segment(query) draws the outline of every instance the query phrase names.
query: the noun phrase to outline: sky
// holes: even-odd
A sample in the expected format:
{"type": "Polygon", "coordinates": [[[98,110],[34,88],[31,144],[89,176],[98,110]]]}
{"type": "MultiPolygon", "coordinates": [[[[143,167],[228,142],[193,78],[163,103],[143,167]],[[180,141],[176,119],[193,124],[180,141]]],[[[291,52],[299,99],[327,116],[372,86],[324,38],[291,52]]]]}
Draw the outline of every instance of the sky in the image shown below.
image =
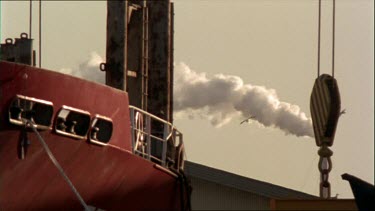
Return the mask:
{"type": "MultiPolygon", "coordinates": [[[[215,82],[215,92],[210,92],[209,85],[197,84],[206,88],[200,101],[202,105],[194,105],[195,110],[182,108],[176,112],[174,125],[183,132],[188,160],[241,175],[315,195],[319,194],[318,148],[313,137],[306,136],[298,136],[274,126],[265,126],[266,120],[260,120],[261,115],[254,105],[257,98],[243,98],[244,94],[254,90],[263,90],[266,96],[272,96],[272,102],[288,105],[293,115],[301,119],[310,119],[310,97],[313,85],[317,75],[317,49],[318,1],[308,0],[237,0],[233,1],[217,0],[195,1],[175,0],[175,31],[174,50],[175,68],[181,79],[175,87],[176,91],[180,88],[188,74],[199,82],[215,82]],[[249,106],[237,111],[238,99],[248,99],[249,106]],[[244,124],[239,123],[245,118],[241,115],[251,114],[259,117],[244,124]],[[218,85],[227,85],[231,91],[223,89],[218,85]],[[210,101],[206,99],[220,99],[221,101],[210,101]]],[[[341,174],[348,173],[374,184],[374,2],[370,0],[337,0],[336,4],[335,73],[341,96],[341,107],[348,112],[340,117],[332,150],[333,169],[330,174],[331,192],[334,197],[338,193],[340,198],[353,198],[348,182],[341,179],[341,174]]],[[[42,40],[42,67],[49,69],[77,75],[81,77],[89,77],[90,73],[95,73],[93,80],[104,80],[96,64],[105,57],[106,1],[86,2],[43,2],[42,40]]],[[[29,2],[1,1],[1,43],[7,38],[19,37],[20,32],[28,32],[28,20],[29,2]]],[[[322,1],[321,73],[331,73],[332,17],[332,1],[322,1]]],[[[38,38],[37,12],[38,4],[34,3],[33,37],[38,38]]],[[[193,92],[182,93],[180,89],[179,96],[191,97],[193,92]]],[[[36,38],[34,45],[37,51],[38,42],[36,38]]],[[[193,83],[188,90],[196,88],[193,83]]]]}

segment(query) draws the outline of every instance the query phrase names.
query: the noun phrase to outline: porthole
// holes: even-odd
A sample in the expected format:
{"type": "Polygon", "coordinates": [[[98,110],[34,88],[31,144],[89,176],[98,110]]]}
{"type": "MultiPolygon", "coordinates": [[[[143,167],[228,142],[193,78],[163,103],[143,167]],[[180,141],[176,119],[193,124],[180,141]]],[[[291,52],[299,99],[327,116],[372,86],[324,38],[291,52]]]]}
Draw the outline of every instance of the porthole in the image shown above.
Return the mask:
{"type": "Polygon", "coordinates": [[[78,139],[85,139],[87,138],[87,134],[90,126],[90,113],[86,111],[75,108],[74,108],[67,106],[63,106],[60,110],[56,118],[55,127],[56,134],[57,133],[66,136],[72,137],[78,139]]]}
{"type": "Polygon", "coordinates": [[[101,145],[107,145],[112,135],[113,128],[113,124],[111,119],[107,117],[99,115],[96,115],[91,124],[89,139],[90,142],[101,145]]]}
{"type": "Polygon", "coordinates": [[[9,119],[10,123],[17,125],[25,125],[26,120],[30,121],[36,125],[36,128],[42,130],[51,129],[52,118],[53,114],[53,103],[48,101],[20,95],[16,95],[16,97],[11,103],[9,109],[9,119]]]}

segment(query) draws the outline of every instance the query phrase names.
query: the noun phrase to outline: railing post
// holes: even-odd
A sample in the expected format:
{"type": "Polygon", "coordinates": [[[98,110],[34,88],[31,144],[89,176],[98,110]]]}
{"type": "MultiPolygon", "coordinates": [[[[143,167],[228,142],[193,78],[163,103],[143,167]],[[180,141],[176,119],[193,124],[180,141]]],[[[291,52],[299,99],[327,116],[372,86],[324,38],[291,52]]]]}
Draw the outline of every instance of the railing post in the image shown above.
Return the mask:
{"type": "Polygon", "coordinates": [[[181,133],[179,133],[179,143],[183,144],[184,143],[183,140],[183,134],[181,133]]]}
{"type": "Polygon", "coordinates": [[[133,108],[130,108],[130,112],[131,126],[131,130],[132,146],[132,152],[135,153],[135,132],[134,134],[135,128],[135,114],[134,114],[135,112],[133,108]]]}
{"type": "Polygon", "coordinates": [[[178,170],[183,164],[183,160],[181,165],[176,159],[179,152],[182,153],[182,159],[184,159],[183,138],[182,134],[178,130],[174,128],[172,124],[149,113],[132,106],[130,106],[130,117],[131,127],[132,149],[133,153],[138,154],[150,161],[155,162],[168,169],[168,164],[169,158],[174,160],[177,164],[178,170]],[[146,142],[146,153],[142,147],[142,153],[135,147],[137,138],[136,137],[137,133],[142,133],[145,137],[144,142],[146,142]],[[160,134],[152,134],[152,121],[157,121],[164,127],[160,129],[164,132],[160,138],[160,134]],[[152,149],[154,140],[158,145],[161,141],[161,148],[159,153],[153,157],[152,149]],[[144,122],[144,124],[138,127],[138,114],[144,118],[140,121],[144,122]],[[160,155],[161,152],[161,158],[160,155]],[[155,158],[155,160],[152,159],[155,158]]]}
{"type": "Polygon", "coordinates": [[[166,160],[167,148],[167,144],[168,140],[167,139],[169,135],[169,125],[166,123],[164,123],[163,141],[162,150],[162,166],[166,167],[166,160]]]}
{"type": "Polygon", "coordinates": [[[150,160],[151,160],[151,117],[148,115],[146,115],[146,128],[145,128],[147,136],[147,159],[150,160]]]}
{"type": "MultiPolygon", "coordinates": [[[[184,168],[185,151],[183,147],[182,153],[183,153],[181,160],[181,166],[180,163],[178,168],[183,170],[184,168]]],[[[184,148],[183,142],[184,144],[183,139],[183,134],[181,133],[179,133],[179,141],[181,142],[179,142],[184,148]]]]}

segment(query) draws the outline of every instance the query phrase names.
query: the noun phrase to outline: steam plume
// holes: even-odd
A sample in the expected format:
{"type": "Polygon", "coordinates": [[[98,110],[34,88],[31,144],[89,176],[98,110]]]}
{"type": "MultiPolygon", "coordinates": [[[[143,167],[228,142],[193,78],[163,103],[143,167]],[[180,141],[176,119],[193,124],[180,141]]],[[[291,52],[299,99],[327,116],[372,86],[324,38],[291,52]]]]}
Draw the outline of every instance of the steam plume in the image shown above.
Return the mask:
{"type": "Polygon", "coordinates": [[[275,127],[284,131],[288,134],[292,134],[298,136],[308,136],[313,137],[312,123],[310,118],[307,118],[306,114],[302,112],[299,106],[284,102],[280,102],[275,89],[268,89],[262,86],[256,86],[249,84],[244,84],[242,79],[236,76],[219,74],[213,76],[209,76],[205,73],[198,73],[192,70],[184,63],[178,63],[175,67],[174,108],[177,116],[188,114],[190,117],[199,116],[209,119],[212,125],[219,127],[229,122],[234,118],[240,115],[244,118],[252,117],[261,124],[267,127],[275,127]]]}
{"type": "MultiPolygon", "coordinates": [[[[298,136],[308,136],[313,137],[312,123],[310,118],[307,118],[306,114],[302,112],[299,106],[280,101],[275,90],[249,84],[244,84],[243,80],[237,76],[218,74],[209,77],[206,73],[198,73],[192,70],[184,63],[179,63],[175,65],[174,98],[175,117],[187,115],[191,118],[197,117],[206,118],[210,121],[213,126],[220,127],[235,119],[239,122],[244,119],[254,115],[254,120],[266,127],[273,127],[278,128],[284,131],[288,134],[292,134],[298,136]]],[[[96,52],[92,52],[89,57],[74,70],[69,68],[64,68],[59,71],[61,72],[89,80],[104,84],[105,82],[105,73],[99,70],[99,64],[104,61],[96,52]]]]}

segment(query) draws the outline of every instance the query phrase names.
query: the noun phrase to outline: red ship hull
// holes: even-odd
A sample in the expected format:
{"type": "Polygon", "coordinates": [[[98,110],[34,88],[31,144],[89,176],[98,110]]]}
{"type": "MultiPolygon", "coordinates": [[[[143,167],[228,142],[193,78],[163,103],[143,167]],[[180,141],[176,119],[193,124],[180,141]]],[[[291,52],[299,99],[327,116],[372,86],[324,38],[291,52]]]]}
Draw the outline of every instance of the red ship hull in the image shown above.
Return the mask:
{"type": "Polygon", "coordinates": [[[0,210],[21,210],[38,209],[79,210],[83,209],[78,199],[49,158],[39,141],[36,134],[28,131],[28,137],[30,144],[24,160],[19,159],[18,152],[19,141],[21,136],[22,126],[13,125],[9,123],[8,116],[9,105],[16,95],[21,95],[53,102],[53,119],[55,119],[58,111],[63,105],[81,109],[90,112],[92,118],[97,114],[109,117],[113,120],[113,130],[111,139],[107,146],[96,145],[86,140],[79,140],[57,134],[54,130],[40,131],[41,135],[73,184],[87,204],[93,207],[108,210],[180,210],[184,208],[185,195],[180,180],[172,173],[155,164],[132,153],[130,131],[129,107],[127,93],[109,87],[55,72],[40,69],[29,66],[6,62],[0,62],[0,113],[0,210]]]}

